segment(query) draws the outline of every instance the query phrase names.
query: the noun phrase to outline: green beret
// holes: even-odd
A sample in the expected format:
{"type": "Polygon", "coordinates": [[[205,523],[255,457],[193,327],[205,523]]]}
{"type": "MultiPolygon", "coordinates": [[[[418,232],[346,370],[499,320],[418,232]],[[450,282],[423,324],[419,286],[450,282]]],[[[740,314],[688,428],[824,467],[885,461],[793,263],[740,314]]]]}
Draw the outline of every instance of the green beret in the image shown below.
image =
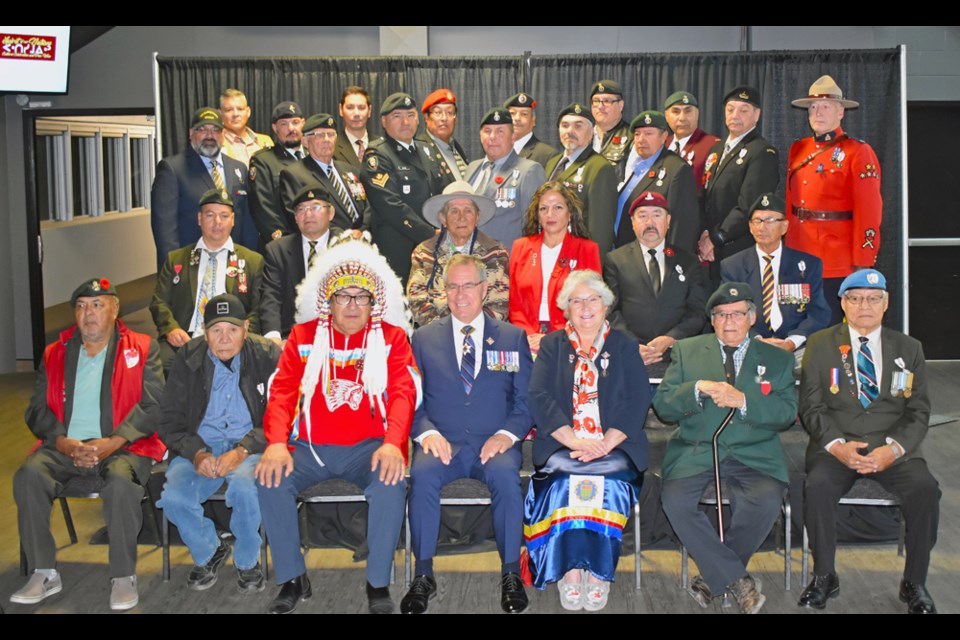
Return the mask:
{"type": "Polygon", "coordinates": [[[698,102],[695,96],[686,91],[676,91],[667,98],[663,106],[663,110],[665,111],[674,105],[680,103],[680,104],[689,105],[699,108],[698,102]]]}
{"type": "Polygon", "coordinates": [[[630,126],[633,131],[639,128],[646,127],[655,127],[663,131],[670,133],[672,132],[667,123],[665,116],[660,112],[651,110],[647,110],[640,113],[633,119],[630,126]]]}
{"type": "Polygon", "coordinates": [[[79,297],[96,297],[104,295],[110,295],[118,297],[116,290],[110,281],[105,278],[91,278],[80,284],[74,291],[71,296],[70,302],[71,306],[75,306],[79,297]]]}
{"type": "Polygon", "coordinates": [[[748,220],[756,210],[760,210],[777,212],[786,216],[787,210],[785,200],[779,196],[773,193],[766,193],[757,198],[750,208],[748,214],[748,220]]]}
{"type": "Polygon", "coordinates": [[[214,188],[207,191],[202,195],[198,206],[202,208],[205,204],[219,204],[234,208],[234,203],[227,191],[214,188]]]}
{"type": "Polygon", "coordinates": [[[336,124],[332,115],[325,113],[319,113],[310,116],[305,122],[302,128],[302,133],[305,134],[316,129],[323,128],[336,130],[336,124]]]}
{"type": "Polygon", "coordinates": [[[611,94],[621,98],[623,94],[619,83],[612,80],[601,80],[593,84],[591,91],[590,98],[598,94],[611,94]]]}
{"type": "Polygon", "coordinates": [[[417,108],[416,104],[412,97],[408,94],[403,92],[398,92],[392,94],[385,99],[381,106],[380,115],[385,116],[394,111],[399,109],[408,110],[417,108]]]}
{"type": "Polygon", "coordinates": [[[520,92],[510,97],[503,103],[503,107],[508,109],[512,107],[536,108],[537,101],[529,94],[524,92],[520,92]]]}
{"type": "Polygon", "coordinates": [[[291,206],[294,210],[300,204],[315,200],[323,201],[331,204],[335,201],[334,196],[327,187],[318,182],[313,182],[305,185],[294,196],[291,206]]]}
{"type": "Polygon", "coordinates": [[[507,109],[503,107],[495,107],[486,112],[480,122],[480,127],[487,125],[508,125],[513,126],[513,122],[512,117],[507,109]]]}
{"type": "Polygon", "coordinates": [[[593,125],[595,125],[595,120],[589,107],[577,102],[574,102],[563,109],[558,115],[557,124],[558,128],[560,122],[565,116],[570,115],[578,116],[586,119],[593,125]]]}
{"type": "Polygon", "coordinates": [[[748,284],[743,282],[724,282],[720,286],[709,298],[706,305],[706,310],[708,314],[717,306],[742,301],[755,302],[754,293],[748,284]]]}
{"type": "Polygon", "coordinates": [[[731,101],[737,101],[746,102],[758,108],[762,107],[760,93],[756,88],[749,86],[738,86],[731,90],[723,99],[724,104],[731,101]]]}

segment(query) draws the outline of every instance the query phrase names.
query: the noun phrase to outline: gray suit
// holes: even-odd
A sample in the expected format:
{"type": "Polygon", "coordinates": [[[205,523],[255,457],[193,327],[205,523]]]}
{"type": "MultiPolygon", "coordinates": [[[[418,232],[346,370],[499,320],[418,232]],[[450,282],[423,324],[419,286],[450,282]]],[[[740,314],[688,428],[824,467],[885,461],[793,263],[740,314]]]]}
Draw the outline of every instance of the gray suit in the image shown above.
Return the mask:
{"type": "MultiPolygon", "coordinates": [[[[513,241],[520,237],[527,209],[536,191],[546,180],[544,169],[539,163],[519,157],[512,149],[499,168],[494,168],[485,186],[479,193],[493,199],[497,205],[496,215],[488,222],[480,226],[480,230],[499,241],[507,247],[512,247],[513,241]]],[[[484,157],[468,164],[466,180],[473,184],[483,170],[483,164],[488,160],[484,157]]]]}

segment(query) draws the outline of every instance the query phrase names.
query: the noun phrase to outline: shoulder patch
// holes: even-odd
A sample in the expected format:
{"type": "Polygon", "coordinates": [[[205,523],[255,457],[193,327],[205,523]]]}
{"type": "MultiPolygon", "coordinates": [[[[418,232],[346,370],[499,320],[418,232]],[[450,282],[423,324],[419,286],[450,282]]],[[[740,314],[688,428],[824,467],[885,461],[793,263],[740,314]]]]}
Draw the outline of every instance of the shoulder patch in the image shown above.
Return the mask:
{"type": "Polygon", "coordinates": [[[371,154],[366,158],[367,165],[372,171],[376,171],[378,167],[378,160],[376,156],[371,154]]]}
{"type": "Polygon", "coordinates": [[[256,177],[257,171],[255,166],[251,166],[249,170],[249,180],[251,181],[255,181],[256,177]]]}

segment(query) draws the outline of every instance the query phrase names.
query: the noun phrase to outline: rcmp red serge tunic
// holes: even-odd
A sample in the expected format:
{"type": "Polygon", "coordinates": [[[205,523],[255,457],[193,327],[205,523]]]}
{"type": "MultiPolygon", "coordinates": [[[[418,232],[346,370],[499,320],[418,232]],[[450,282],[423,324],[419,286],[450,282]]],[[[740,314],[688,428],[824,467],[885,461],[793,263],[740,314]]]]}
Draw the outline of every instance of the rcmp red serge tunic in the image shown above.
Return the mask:
{"type": "Polygon", "coordinates": [[[880,167],[875,153],[867,143],[849,138],[839,128],[826,136],[805,138],[794,142],[789,153],[786,198],[790,212],[785,244],[791,248],[808,252],[821,258],[824,266],[823,278],[838,278],[847,276],[857,267],[874,267],[879,249],[882,202],[880,190],[880,167]],[[811,214],[800,213],[798,218],[798,210],[808,210],[811,214]],[[842,140],[831,145],[838,137],[842,140]]]}

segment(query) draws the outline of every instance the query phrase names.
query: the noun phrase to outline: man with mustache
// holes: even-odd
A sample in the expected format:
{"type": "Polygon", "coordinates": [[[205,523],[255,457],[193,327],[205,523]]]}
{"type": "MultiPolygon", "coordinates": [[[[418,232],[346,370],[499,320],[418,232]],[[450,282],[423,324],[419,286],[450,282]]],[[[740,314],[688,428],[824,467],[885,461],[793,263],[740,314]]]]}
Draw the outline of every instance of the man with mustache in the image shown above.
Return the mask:
{"type": "Polygon", "coordinates": [[[230,237],[243,246],[257,247],[258,235],[249,212],[247,198],[247,169],[244,164],[222,153],[222,139],[223,121],[219,111],[211,107],[204,107],[193,113],[188,134],[190,145],[181,152],[161,160],[158,164],[151,192],[151,222],[157,253],[158,272],[162,267],[168,254],[172,251],[196,242],[201,234],[196,222],[197,204],[205,193],[214,188],[227,192],[233,203],[235,223],[230,237]]]}
{"type": "Polygon", "coordinates": [[[292,166],[304,157],[302,130],[305,121],[303,110],[297,102],[285,101],[276,105],[272,113],[272,126],[277,144],[268,149],[262,149],[251,158],[249,175],[251,187],[250,207],[252,216],[260,235],[261,249],[272,240],[298,231],[295,221],[286,215],[282,204],[280,186],[280,175],[283,170],[292,166]]]}

